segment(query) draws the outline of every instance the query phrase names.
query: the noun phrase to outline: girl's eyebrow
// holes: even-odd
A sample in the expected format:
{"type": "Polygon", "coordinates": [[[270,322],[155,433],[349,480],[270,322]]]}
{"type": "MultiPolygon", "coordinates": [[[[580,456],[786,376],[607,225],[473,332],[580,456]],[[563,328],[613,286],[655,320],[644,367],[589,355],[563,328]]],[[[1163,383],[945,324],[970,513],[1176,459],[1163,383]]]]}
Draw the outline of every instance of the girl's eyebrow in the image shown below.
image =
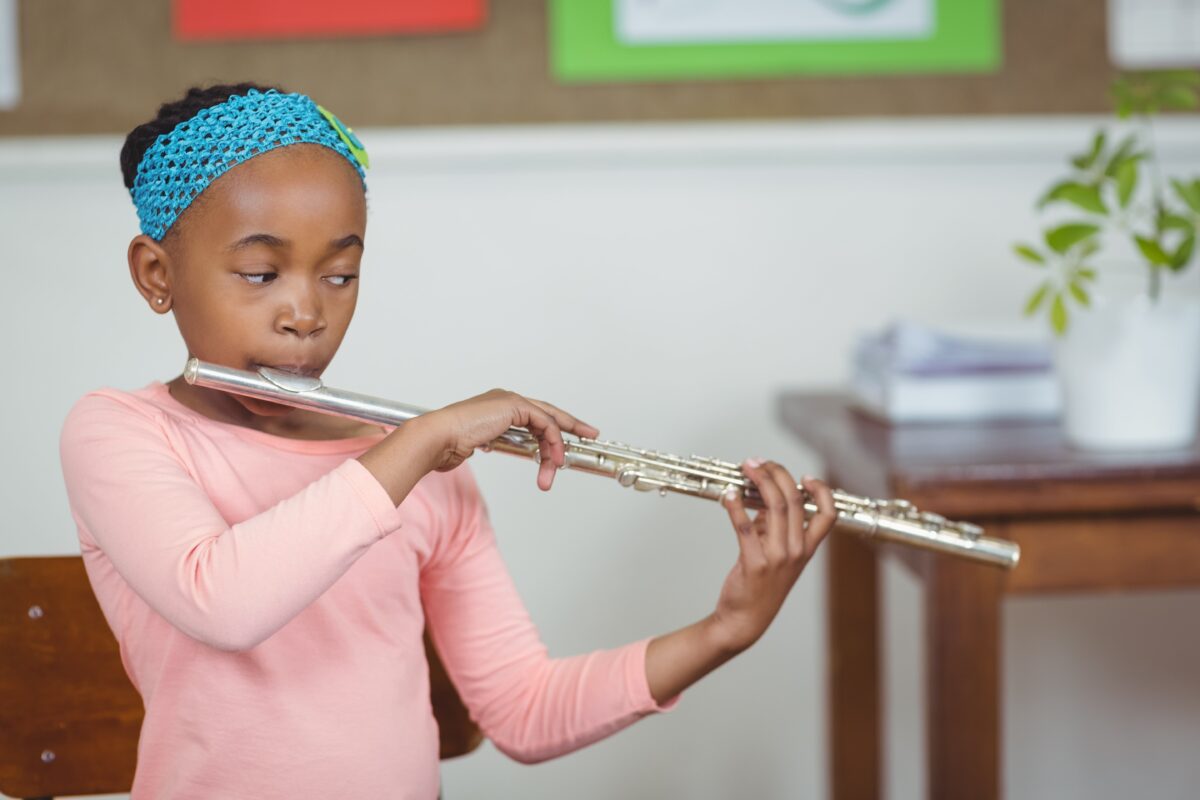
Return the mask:
{"type": "Polygon", "coordinates": [[[340,250],[350,246],[357,245],[361,249],[365,249],[364,241],[356,234],[352,233],[342,238],[331,242],[330,249],[336,250],[340,250]]]}
{"type": "MultiPolygon", "coordinates": [[[[240,239],[227,247],[227,252],[235,252],[257,244],[264,244],[273,248],[285,248],[290,246],[291,242],[287,240],[268,233],[254,233],[240,239]]],[[[355,245],[365,249],[362,238],[356,234],[352,233],[344,237],[333,240],[330,244],[330,249],[339,250],[355,245]]]]}

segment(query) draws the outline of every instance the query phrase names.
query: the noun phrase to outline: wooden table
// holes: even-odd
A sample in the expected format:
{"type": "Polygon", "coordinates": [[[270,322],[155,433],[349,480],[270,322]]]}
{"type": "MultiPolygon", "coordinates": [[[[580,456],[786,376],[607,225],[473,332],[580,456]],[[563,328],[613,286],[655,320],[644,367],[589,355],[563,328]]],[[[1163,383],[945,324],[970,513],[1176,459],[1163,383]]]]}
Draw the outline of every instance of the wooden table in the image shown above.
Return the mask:
{"type": "Polygon", "coordinates": [[[931,798],[1001,798],[1000,603],[1005,594],[1077,591],[1117,591],[1199,585],[1200,577],[1200,446],[1170,452],[1090,453],[1073,450],[1064,441],[1058,424],[1018,422],[891,426],[856,412],[844,394],[788,393],[781,396],[778,409],[785,426],[822,457],[830,484],[859,495],[907,498],[923,509],[985,525],[987,534],[1016,541],[1022,549],[1020,565],[1010,572],[952,557],[885,544],[871,545],[852,535],[834,534],[826,544],[828,561],[829,701],[832,792],[836,799],[880,797],[881,737],[877,559],[885,552],[897,555],[923,582],[926,624],[928,783],[931,798]]]}

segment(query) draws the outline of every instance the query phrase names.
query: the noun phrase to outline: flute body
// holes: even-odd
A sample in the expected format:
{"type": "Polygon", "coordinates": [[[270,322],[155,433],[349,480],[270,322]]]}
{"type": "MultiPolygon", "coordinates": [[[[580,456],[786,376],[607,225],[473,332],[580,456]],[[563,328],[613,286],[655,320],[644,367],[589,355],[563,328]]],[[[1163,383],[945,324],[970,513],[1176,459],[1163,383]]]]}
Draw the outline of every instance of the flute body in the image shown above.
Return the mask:
{"type": "MultiPolygon", "coordinates": [[[[750,508],[763,508],[761,495],[736,463],[695,456],[683,457],[632,447],[623,443],[579,437],[563,433],[566,468],[615,478],[620,485],[664,495],[670,492],[718,500],[729,487],[737,488],[750,508]]],[[[837,515],[835,528],[877,539],[963,557],[982,563],[1011,568],[1019,562],[1019,547],[1011,541],[985,536],[981,528],[971,523],[950,521],[934,513],[919,511],[910,502],[898,499],[880,500],[856,496],[836,489],[833,494],[837,515]]],[[[427,409],[326,386],[320,379],[263,367],[254,372],[216,365],[193,358],[188,360],[183,374],[187,383],[366,422],[396,426],[424,413],[427,409]]],[[[540,461],[538,440],[523,428],[511,428],[484,448],[540,461]]],[[[807,517],[818,512],[815,503],[805,502],[807,517]]]]}

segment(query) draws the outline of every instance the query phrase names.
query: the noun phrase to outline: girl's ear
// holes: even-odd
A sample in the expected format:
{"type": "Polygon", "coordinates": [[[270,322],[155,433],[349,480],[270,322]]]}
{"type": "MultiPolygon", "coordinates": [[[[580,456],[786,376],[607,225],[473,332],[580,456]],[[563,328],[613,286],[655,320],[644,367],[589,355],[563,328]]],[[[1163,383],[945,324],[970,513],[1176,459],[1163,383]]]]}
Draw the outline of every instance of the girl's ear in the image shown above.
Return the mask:
{"type": "Polygon", "coordinates": [[[140,234],[131,240],[128,250],[128,260],[131,277],[139,293],[146,299],[152,310],[158,313],[166,313],[171,307],[171,290],[167,267],[170,261],[170,256],[160,243],[145,234],[140,234]]]}

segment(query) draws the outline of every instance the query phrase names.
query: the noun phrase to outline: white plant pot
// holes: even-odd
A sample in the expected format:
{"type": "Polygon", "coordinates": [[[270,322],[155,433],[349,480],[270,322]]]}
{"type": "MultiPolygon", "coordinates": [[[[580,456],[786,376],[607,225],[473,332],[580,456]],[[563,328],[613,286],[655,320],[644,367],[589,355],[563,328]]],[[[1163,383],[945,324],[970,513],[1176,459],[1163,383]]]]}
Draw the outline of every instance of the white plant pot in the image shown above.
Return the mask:
{"type": "Polygon", "coordinates": [[[1056,345],[1056,365],[1063,393],[1063,423],[1065,436],[1073,446],[1089,449],[1162,449],[1189,446],[1195,439],[1200,411],[1200,299],[1188,293],[1172,294],[1170,286],[1164,286],[1157,303],[1138,290],[1096,297],[1093,309],[1073,309],[1066,334],[1056,345]]]}

